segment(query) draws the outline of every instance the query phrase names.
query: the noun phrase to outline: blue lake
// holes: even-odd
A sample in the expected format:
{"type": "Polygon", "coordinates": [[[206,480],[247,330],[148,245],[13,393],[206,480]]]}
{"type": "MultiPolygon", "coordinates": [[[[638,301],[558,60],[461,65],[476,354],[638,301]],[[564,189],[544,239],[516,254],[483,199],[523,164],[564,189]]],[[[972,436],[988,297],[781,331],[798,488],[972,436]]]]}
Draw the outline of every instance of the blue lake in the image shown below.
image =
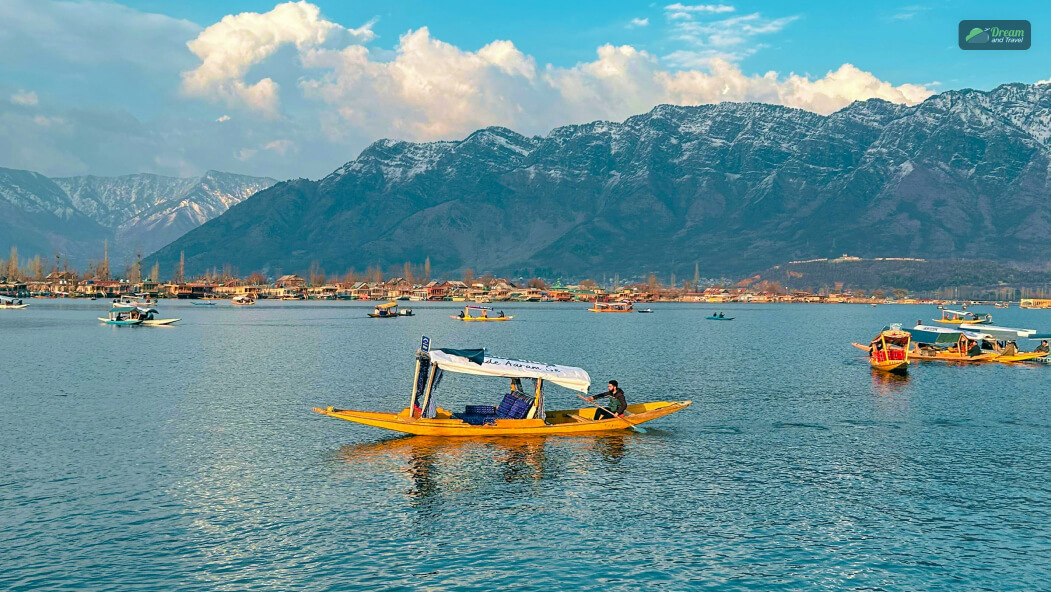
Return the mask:
{"type": "MultiPolygon", "coordinates": [[[[162,300],[160,315],[182,317],[173,328],[116,328],[98,324],[106,302],[31,300],[29,310],[0,312],[0,589],[6,590],[679,590],[1034,590],[1051,588],[1051,367],[1044,365],[914,366],[905,380],[876,375],[850,341],[867,342],[884,324],[937,317],[934,306],[652,304],[654,315],[596,315],[580,304],[505,304],[509,323],[458,323],[455,304],[410,303],[417,317],[369,320],[367,303],[261,302],[256,307],[202,306],[162,300]],[[494,355],[581,366],[590,372],[596,390],[614,377],[632,401],[690,399],[692,408],[647,425],[648,433],[598,437],[446,440],[407,437],[316,415],[314,405],[397,412],[409,401],[414,352],[424,334],[438,347],[485,347],[494,355]],[[738,318],[732,322],[704,321],[716,309],[738,318]]],[[[449,375],[442,386],[442,406],[496,403],[504,383],[449,375]]],[[[999,324],[1051,331],[1051,311],[990,310],[999,324]]],[[[578,407],[570,391],[549,391],[547,408],[578,407]]]]}

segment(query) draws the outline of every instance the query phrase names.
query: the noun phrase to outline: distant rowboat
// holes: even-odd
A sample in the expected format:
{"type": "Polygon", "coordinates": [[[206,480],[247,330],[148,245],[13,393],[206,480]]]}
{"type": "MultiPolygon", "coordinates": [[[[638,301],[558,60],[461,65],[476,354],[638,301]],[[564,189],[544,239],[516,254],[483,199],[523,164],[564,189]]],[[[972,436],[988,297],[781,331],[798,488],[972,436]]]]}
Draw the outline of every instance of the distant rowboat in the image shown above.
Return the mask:
{"type": "Polygon", "coordinates": [[[499,316],[489,316],[489,311],[494,310],[490,307],[474,305],[467,305],[460,314],[455,316],[450,315],[450,318],[457,320],[468,322],[486,322],[493,321],[497,322],[508,321],[514,318],[514,316],[505,316],[501,310],[499,316]]]}
{"type": "Polygon", "coordinates": [[[0,309],[13,309],[18,310],[27,308],[30,305],[23,303],[21,299],[16,299],[4,296],[0,296],[0,309]]]}

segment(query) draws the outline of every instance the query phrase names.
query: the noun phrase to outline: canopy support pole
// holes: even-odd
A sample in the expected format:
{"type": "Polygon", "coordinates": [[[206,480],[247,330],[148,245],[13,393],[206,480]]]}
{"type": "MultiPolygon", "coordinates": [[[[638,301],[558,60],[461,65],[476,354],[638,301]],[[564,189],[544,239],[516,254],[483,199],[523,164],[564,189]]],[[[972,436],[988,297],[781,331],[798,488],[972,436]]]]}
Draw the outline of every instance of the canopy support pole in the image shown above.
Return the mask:
{"type": "Polygon", "coordinates": [[[416,358],[415,369],[411,392],[409,409],[410,411],[410,416],[415,416],[416,397],[421,366],[421,362],[419,357],[416,358]]]}
{"type": "Polygon", "coordinates": [[[421,410],[420,417],[423,417],[429,405],[435,378],[439,371],[438,365],[431,363],[430,373],[427,380],[427,384],[421,404],[421,410]]]}

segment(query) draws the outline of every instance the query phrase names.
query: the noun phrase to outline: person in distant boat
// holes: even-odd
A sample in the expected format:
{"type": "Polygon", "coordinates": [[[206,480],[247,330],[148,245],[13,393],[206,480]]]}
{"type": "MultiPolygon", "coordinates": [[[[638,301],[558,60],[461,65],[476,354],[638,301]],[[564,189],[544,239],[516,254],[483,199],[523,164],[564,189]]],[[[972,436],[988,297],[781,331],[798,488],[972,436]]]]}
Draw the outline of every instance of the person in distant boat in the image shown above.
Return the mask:
{"type": "Polygon", "coordinates": [[[504,311],[500,310],[498,316],[499,318],[503,318],[505,315],[504,316],[504,311]]]}
{"type": "Polygon", "coordinates": [[[465,315],[463,310],[461,310],[458,315],[460,319],[463,319],[465,315]]]}
{"type": "Polygon", "coordinates": [[[608,391],[587,398],[588,402],[603,398],[609,398],[610,402],[607,408],[612,414],[603,409],[596,409],[595,420],[612,418],[614,414],[622,417],[627,406],[625,395],[623,390],[619,388],[617,380],[610,380],[608,384],[608,391]]]}
{"type": "Polygon", "coordinates": [[[1042,340],[1040,344],[1035,348],[1034,352],[1041,353],[1047,353],[1051,352],[1051,348],[1047,340],[1042,340]]]}
{"type": "Polygon", "coordinates": [[[719,318],[724,318],[724,315],[721,311],[718,315],[719,318]]]}

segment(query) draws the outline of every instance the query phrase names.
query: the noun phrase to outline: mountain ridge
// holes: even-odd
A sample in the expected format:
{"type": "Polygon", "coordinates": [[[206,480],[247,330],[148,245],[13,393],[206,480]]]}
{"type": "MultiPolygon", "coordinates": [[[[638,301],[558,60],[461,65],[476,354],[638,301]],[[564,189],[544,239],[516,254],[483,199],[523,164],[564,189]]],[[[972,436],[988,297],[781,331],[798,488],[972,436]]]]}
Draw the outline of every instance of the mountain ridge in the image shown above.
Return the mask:
{"type": "Polygon", "coordinates": [[[200,176],[182,178],[143,173],[110,177],[89,175],[51,178],[32,171],[0,168],[0,205],[9,215],[7,224],[0,224],[0,241],[6,238],[25,255],[39,254],[48,257],[58,249],[76,266],[101,257],[105,240],[109,242],[111,256],[116,259],[129,258],[137,252],[147,255],[245,199],[254,192],[272,185],[276,180],[209,170],[200,176]]]}
{"type": "Polygon", "coordinates": [[[662,105],[618,123],[599,121],[556,128],[547,135],[530,137],[499,127],[484,128],[459,141],[420,143],[380,140],[324,179],[277,184],[177,240],[154,256],[168,266],[184,251],[191,271],[229,262],[243,270],[304,271],[314,259],[331,271],[431,260],[435,269],[451,273],[467,268],[519,275],[543,274],[575,276],[656,271],[691,275],[695,262],[709,276],[748,273],[790,260],[851,254],[885,257],[967,258],[1030,262],[1051,258],[1051,182],[1051,86],[1012,84],[989,91],[951,90],[909,107],[875,99],[855,103],[828,116],[763,103],[725,103],[695,106],[662,105]]]}

